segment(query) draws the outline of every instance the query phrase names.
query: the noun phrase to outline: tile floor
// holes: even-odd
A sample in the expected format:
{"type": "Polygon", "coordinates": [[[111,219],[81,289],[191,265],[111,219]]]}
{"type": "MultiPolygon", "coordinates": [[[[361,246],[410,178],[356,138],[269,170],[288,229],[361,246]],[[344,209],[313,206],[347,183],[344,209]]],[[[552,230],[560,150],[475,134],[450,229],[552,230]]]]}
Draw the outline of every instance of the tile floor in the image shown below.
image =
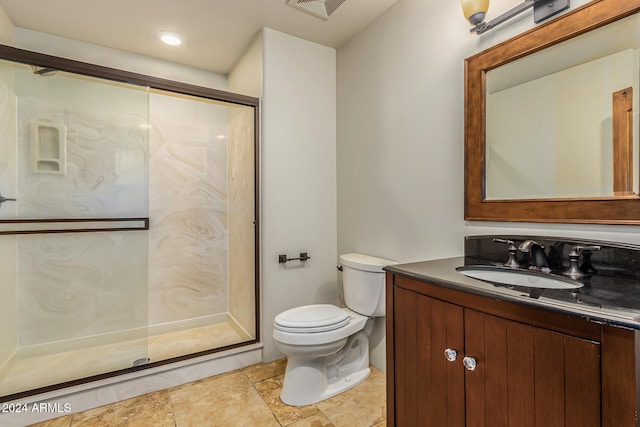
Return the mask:
{"type": "Polygon", "coordinates": [[[372,374],[361,384],[346,392],[319,403],[302,407],[292,407],[284,404],[279,400],[286,360],[281,359],[270,363],[253,365],[243,369],[223,374],[79,413],[36,424],[31,427],[222,427],[278,427],[282,426],[299,427],[381,427],[386,425],[385,376],[382,372],[372,367],[372,374]]]}

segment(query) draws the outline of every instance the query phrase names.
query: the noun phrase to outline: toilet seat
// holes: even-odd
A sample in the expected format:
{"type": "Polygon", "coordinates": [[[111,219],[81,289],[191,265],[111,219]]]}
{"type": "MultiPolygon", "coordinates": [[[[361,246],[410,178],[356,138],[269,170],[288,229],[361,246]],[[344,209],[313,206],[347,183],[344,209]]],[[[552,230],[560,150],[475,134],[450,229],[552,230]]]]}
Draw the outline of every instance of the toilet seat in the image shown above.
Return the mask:
{"type": "Polygon", "coordinates": [[[355,312],[347,308],[339,308],[334,306],[336,309],[344,311],[347,316],[346,323],[341,322],[328,325],[330,326],[325,325],[326,328],[333,328],[326,331],[320,331],[316,328],[310,328],[311,333],[305,332],[300,328],[296,329],[292,328],[293,332],[281,330],[287,326],[278,326],[274,319],[273,339],[278,342],[289,345],[300,346],[320,346],[345,339],[363,329],[368,317],[355,312]]]}
{"type": "Polygon", "coordinates": [[[330,304],[316,304],[292,308],[281,313],[274,318],[274,328],[283,332],[300,333],[317,333],[330,331],[341,328],[348,324],[351,318],[345,310],[330,304]]]}

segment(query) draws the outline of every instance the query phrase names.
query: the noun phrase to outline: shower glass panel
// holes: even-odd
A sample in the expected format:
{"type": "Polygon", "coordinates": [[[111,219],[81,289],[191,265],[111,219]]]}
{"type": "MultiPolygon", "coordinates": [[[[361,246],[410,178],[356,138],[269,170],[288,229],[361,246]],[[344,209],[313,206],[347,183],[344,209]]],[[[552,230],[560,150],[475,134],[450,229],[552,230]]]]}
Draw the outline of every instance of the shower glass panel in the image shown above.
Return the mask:
{"type": "MultiPolygon", "coordinates": [[[[147,237],[145,232],[60,233],[50,230],[45,233],[0,236],[0,258],[3,272],[0,344],[0,395],[9,395],[132,367],[133,362],[148,359],[147,237]]],[[[0,206],[0,219],[9,224],[13,221],[35,220],[46,230],[49,220],[95,218],[148,217],[148,177],[149,89],[4,61],[0,61],[0,192],[5,200],[0,206]]]]}
{"type": "Polygon", "coordinates": [[[151,130],[150,134],[149,251],[149,311],[150,355],[151,361],[167,359],[219,347],[233,345],[255,339],[255,266],[254,121],[254,108],[208,99],[152,89],[150,96],[151,130]]]}
{"type": "Polygon", "coordinates": [[[18,218],[102,218],[148,216],[147,194],[148,190],[147,169],[149,97],[148,88],[123,84],[56,71],[38,74],[38,68],[5,62],[4,66],[14,67],[17,122],[17,157],[19,198],[16,204],[18,218]]]}
{"type": "MultiPolygon", "coordinates": [[[[257,275],[256,145],[257,99],[56,58],[20,50],[20,63],[0,60],[0,293],[0,401],[193,357],[254,343],[258,341],[257,320],[257,275]],[[41,65],[53,60],[54,68],[25,65],[25,57],[41,65]]],[[[0,46],[0,57],[11,58],[17,50],[0,46]]]]}

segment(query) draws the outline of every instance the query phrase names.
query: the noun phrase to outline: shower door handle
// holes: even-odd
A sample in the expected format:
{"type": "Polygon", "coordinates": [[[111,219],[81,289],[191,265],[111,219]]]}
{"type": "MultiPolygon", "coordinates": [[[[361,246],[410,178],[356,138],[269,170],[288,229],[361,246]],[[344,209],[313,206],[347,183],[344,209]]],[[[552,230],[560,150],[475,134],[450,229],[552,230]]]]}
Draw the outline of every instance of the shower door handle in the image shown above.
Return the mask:
{"type": "Polygon", "coordinates": [[[2,204],[3,203],[9,201],[16,201],[16,199],[14,198],[9,198],[3,197],[0,193],[0,208],[2,204]]]}

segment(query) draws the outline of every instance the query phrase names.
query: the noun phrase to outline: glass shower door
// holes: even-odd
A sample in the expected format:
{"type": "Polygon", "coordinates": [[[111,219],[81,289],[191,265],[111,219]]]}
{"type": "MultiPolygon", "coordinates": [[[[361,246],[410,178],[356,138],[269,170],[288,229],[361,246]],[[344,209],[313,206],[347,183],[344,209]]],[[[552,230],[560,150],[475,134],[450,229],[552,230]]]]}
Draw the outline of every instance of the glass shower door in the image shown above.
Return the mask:
{"type": "Polygon", "coordinates": [[[19,55],[0,46],[3,57],[50,65],[82,74],[0,60],[0,249],[0,401],[36,394],[44,387],[59,388],[121,373],[129,368],[150,363],[154,366],[243,347],[258,342],[257,149],[258,99],[190,85],[24,51],[19,55]]]}
{"type": "Polygon", "coordinates": [[[10,350],[0,352],[0,397],[128,368],[147,361],[147,284],[148,256],[146,228],[148,224],[148,89],[58,71],[2,61],[0,67],[3,112],[0,121],[1,141],[0,188],[0,252],[0,268],[8,273],[10,280],[2,281],[3,291],[16,298],[3,298],[0,348],[10,350]]]}
{"type": "Polygon", "coordinates": [[[201,97],[181,95],[152,88],[150,96],[150,163],[149,304],[150,356],[153,362],[242,344],[256,339],[255,222],[255,108],[201,97]]]}

